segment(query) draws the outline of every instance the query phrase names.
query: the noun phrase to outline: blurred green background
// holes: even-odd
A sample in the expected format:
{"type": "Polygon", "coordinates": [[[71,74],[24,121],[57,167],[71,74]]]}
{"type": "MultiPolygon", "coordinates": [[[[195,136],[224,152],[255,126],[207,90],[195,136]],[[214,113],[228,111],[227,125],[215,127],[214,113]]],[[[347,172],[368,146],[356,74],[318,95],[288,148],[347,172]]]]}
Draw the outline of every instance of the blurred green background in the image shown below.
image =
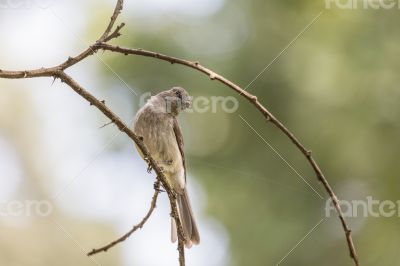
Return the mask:
{"type": "MultiPolygon", "coordinates": [[[[200,62],[243,87],[247,86],[263,69],[276,59],[248,88],[274,114],[311,150],[339,198],[349,200],[365,200],[368,195],[378,200],[397,200],[399,193],[398,178],[400,81],[398,60],[400,35],[398,9],[326,9],[324,1],[269,0],[199,2],[194,1],[163,3],[159,1],[129,1],[119,20],[127,23],[122,37],[112,42],[122,46],[141,48],[200,62]],[[314,23],[298,36],[315,19],[314,23]]],[[[353,265],[349,257],[343,231],[336,216],[326,218],[324,207],[328,197],[304,158],[281,132],[266,122],[251,105],[226,87],[191,69],[148,58],[125,56],[105,52],[92,57],[70,71],[88,89],[105,100],[129,123],[139,106],[140,95],[149,92],[154,94],[176,85],[185,87],[192,96],[234,96],[239,103],[238,111],[231,113],[224,112],[188,113],[181,115],[189,171],[196,182],[189,180],[189,186],[203,188],[204,216],[214,218],[227,232],[227,252],[223,259],[212,265],[275,265],[285,257],[280,265],[353,265]],[[286,159],[325,199],[320,199],[306,183],[242,120],[241,116],[286,159]],[[321,219],[325,219],[289,255],[285,256],[321,219]],[[138,95],[133,94],[128,87],[132,88],[138,95]]],[[[110,126],[102,131],[97,128],[108,121],[66,88],[61,88],[69,98],[75,98],[80,111],[69,118],[68,106],[59,111],[56,104],[64,98],[55,91],[60,84],[51,85],[51,80],[43,80],[33,91],[29,87],[37,81],[0,81],[0,136],[13,146],[21,163],[15,167],[26,174],[15,186],[14,198],[54,198],[55,166],[61,158],[46,156],[47,151],[40,146],[44,138],[57,138],[57,129],[47,134],[40,102],[51,102],[54,121],[69,119],[72,126],[85,111],[91,115],[65,133],[84,140],[77,150],[67,155],[71,158],[78,156],[92,138],[100,139],[91,145],[96,150],[107,144],[102,156],[111,156],[111,164],[117,164],[118,154],[127,151],[133,156],[137,156],[129,139],[124,136],[108,145],[116,130],[110,126]],[[46,89],[45,100],[34,95],[46,89]]],[[[88,265],[93,263],[72,246],[59,231],[41,219],[35,219],[29,226],[15,226],[16,220],[0,222],[0,261],[2,265],[88,265]],[[33,258],[20,261],[18,257],[26,255],[33,258]]],[[[0,52],[0,68],[28,68],[57,63],[95,40],[103,30],[113,5],[113,1],[66,4],[59,1],[51,6],[63,20],[67,30],[43,36],[50,45],[53,38],[64,41],[59,35],[72,35],[79,28],[84,37],[69,37],[70,50],[57,45],[48,56],[42,46],[33,51],[32,64],[26,65],[23,55],[0,52]],[[73,13],[82,8],[86,13],[73,13]]],[[[399,217],[368,217],[348,218],[362,265],[399,265],[399,217]]],[[[81,214],[72,214],[55,203],[55,217],[70,227],[77,240],[85,243],[84,250],[105,243],[120,234],[112,226],[81,214]]],[[[2,41],[10,43],[23,42],[22,37],[10,35],[10,13],[18,11],[0,7],[2,41]]],[[[120,248],[96,258],[101,265],[152,265],[141,262],[127,262],[120,248]]],[[[88,185],[81,190],[89,190],[96,186],[96,175],[92,176],[88,185]]],[[[7,172],[2,171],[4,186],[10,186],[7,172]]],[[[143,197],[150,200],[152,181],[146,178],[150,193],[143,197]]],[[[212,253],[199,254],[206,262],[212,253]]],[[[32,22],[27,20],[23,23],[27,32],[32,22]]],[[[131,173],[130,178],[147,175],[143,173],[131,173]]],[[[169,219],[160,215],[151,219],[169,219]]],[[[31,20],[40,20],[43,16],[38,15],[31,20]]],[[[78,202],[84,198],[85,194],[79,194],[78,202]]],[[[68,183],[71,176],[59,182],[68,183]]],[[[203,239],[202,245],[212,245],[203,239]]],[[[192,265],[202,265],[198,259],[192,265]]],[[[11,156],[8,149],[4,157],[11,156]]],[[[118,176],[105,176],[114,180],[118,176]]],[[[156,251],[147,250],[149,256],[156,251]]],[[[123,189],[118,193],[130,193],[123,189]]],[[[146,235],[146,227],[140,234],[146,235]]]]}

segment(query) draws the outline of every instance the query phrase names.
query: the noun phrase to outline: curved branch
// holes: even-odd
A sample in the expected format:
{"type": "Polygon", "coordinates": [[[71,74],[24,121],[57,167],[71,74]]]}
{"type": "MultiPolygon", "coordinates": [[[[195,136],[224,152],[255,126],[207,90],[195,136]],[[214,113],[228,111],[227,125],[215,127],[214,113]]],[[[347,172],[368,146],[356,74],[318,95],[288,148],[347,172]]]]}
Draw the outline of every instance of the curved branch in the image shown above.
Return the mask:
{"type": "Polygon", "coordinates": [[[308,150],[283,123],[279,120],[266,108],[259,102],[256,96],[249,93],[233,82],[211,70],[203,66],[198,61],[190,61],[168,56],[163,54],[153,52],[140,49],[122,48],[124,47],[115,46],[104,43],[100,43],[96,45],[96,49],[100,49],[120,53],[126,55],[136,55],[155,58],[161,60],[166,61],[172,64],[178,64],[186,66],[208,75],[211,80],[217,80],[235,91],[245,98],[261,112],[265,119],[273,124],[283,133],[289,138],[305,157],[313,169],[318,180],[322,183],[324,188],[331,198],[337,212],[342,226],[345,233],[347,243],[351,257],[356,265],[359,266],[359,261],[351,234],[351,231],[345,219],[339,204],[339,200],[330,185],[314,158],[313,158],[311,150],[308,150]]]}

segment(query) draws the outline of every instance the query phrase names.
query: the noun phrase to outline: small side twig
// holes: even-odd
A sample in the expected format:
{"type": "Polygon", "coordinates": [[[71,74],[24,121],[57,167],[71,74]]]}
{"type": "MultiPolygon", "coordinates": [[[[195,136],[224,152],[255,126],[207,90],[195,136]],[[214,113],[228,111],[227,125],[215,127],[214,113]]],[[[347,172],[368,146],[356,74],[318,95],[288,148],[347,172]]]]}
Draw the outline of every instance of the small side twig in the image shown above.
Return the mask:
{"type": "MultiPolygon", "coordinates": [[[[116,6],[115,6],[113,14],[111,17],[110,21],[106,29],[102,35],[98,40],[97,42],[104,42],[108,38],[111,31],[117,19],[123,8],[123,0],[117,0],[116,6]]],[[[118,31],[124,26],[120,26],[118,27],[117,27],[116,31],[118,31]]]]}
{"type": "Polygon", "coordinates": [[[100,248],[94,249],[86,255],[91,256],[101,252],[106,252],[111,248],[120,243],[123,242],[130,237],[133,233],[139,229],[143,229],[142,228],[148,220],[156,207],[158,196],[161,190],[160,189],[160,181],[157,177],[157,180],[154,185],[154,194],[152,198],[150,208],[147,213],[141,221],[141,222],[135,225],[131,230],[121,237],[114,241],[100,248]]]}
{"type": "Polygon", "coordinates": [[[117,26],[115,30],[106,38],[105,38],[104,42],[107,42],[115,38],[117,38],[121,36],[120,30],[125,26],[125,23],[122,23],[118,26],[117,26]]]}

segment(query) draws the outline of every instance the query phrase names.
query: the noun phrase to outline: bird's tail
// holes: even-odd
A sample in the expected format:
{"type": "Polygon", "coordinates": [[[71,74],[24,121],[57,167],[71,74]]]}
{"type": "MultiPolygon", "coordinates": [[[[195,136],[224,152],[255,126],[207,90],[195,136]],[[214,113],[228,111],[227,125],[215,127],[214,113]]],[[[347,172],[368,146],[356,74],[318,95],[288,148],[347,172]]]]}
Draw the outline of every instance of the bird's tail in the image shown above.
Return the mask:
{"type": "MultiPolygon", "coordinates": [[[[182,224],[183,230],[185,237],[185,244],[186,248],[191,248],[192,245],[196,245],[200,243],[200,237],[196,222],[193,213],[190,203],[188,195],[186,189],[185,189],[182,194],[177,195],[177,199],[178,213],[182,224]]],[[[172,217],[171,230],[171,241],[176,243],[177,237],[177,228],[174,220],[172,217]]]]}

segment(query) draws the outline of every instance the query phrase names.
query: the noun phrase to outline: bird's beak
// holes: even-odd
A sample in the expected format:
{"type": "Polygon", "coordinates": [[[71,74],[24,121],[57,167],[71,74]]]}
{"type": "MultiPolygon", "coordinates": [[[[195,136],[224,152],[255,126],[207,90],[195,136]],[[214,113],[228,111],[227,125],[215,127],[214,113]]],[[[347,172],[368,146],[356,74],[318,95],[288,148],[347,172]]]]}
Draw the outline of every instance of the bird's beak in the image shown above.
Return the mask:
{"type": "Polygon", "coordinates": [[[190,108],[192,105],[192,97],[188,97],[190,98],[186,99],[184,103],[185,107],[186,108],[190,108]]]}

